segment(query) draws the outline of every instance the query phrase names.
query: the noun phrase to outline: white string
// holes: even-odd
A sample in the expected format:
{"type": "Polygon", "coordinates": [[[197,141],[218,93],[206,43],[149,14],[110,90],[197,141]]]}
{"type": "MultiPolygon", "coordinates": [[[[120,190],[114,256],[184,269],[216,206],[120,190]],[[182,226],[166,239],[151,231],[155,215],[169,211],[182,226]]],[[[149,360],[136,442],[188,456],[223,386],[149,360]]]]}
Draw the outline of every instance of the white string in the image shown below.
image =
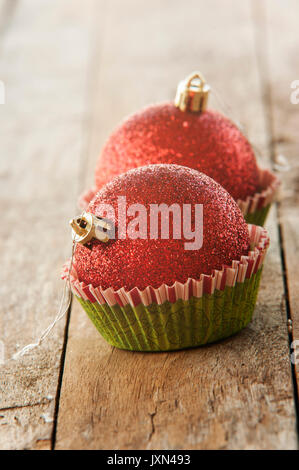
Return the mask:
{"type": "Polygon", "coordinates": [[[71,292],[70,277],[70,273],[72,269],[73,259],[76,243],[73,239],[72,253],[70,265],[67,277],[67,279],[65,280],[63,292],[58,312],[55,318],[51,324],[46,328],[35,343],[28,344],[19,351],[12,356],[12,359],[15,360],[23,356],[28,352],[32,350],[41,345],[41,344],[49,335],[52,330],[55,326],[65,315],[69,309],[72,297],[71,292]],[[67,301],[65,305],[66,298],[67,301]]]}
{"type": "MultiPolygon", "coordinates": [[[[250,143],[251,146],[255,152],[256,155],[262,159],[263,153],[259,147],[250,140],[244,126],[240,122],[233,114],[232,108],[230,106],[216,90],[214,86],[211,87],[211,91],[222,110],[235,124],[247,139],[250,143]]],[[[287,172],[291,170],[291,166],[287,159],[284,155],[278,154],[275,158],[273,169],[279,172],[287,172]]]]}
{"type": "Polygon", "coordinates": [[[230,106],[221,96],[216,90],[214,86],[210,88],[213,95],[214,95],[216,100],[220,105],[225,114],[232,120],[243,133],[245,132],[244,126],[242,124],[233,114],[232,108],[230,106]]]}
{"type": "Polygon", "coordinates": [[[216,90],[214,86],[210,88],[213,95],[214,95],[216,100],[222,109],[222,110],[234,123],[247,139],[250,143],[251,146],[254,150],[256,154],[260,157],[262,156],[262,153],[260,149],[253,143],[251,141],[248,136],[244,126],[233,114],[232,108],[230,106],[221,96],[216,90]]]}

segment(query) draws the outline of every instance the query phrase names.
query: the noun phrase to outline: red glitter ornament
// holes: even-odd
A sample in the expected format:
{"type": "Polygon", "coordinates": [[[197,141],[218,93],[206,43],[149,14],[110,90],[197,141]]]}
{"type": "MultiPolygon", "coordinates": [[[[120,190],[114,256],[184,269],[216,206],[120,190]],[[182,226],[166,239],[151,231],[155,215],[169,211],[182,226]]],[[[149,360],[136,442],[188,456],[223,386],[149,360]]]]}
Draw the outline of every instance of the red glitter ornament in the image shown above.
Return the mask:
{"type": "MultiPolygon", "coordinates": [[[[99,217],[107,217],[102,204],[110,204],[115,212],[115,217],[110,215],[110,220],[116,225],[116,237],[107,243],[102,243],[94,239],[87,245],[77,245],[74,260],[79,280],[95,286],[131,289],[135,287],[142,289],[150,285],[157,289],[163,283],[171,285],[176,281],[184,283],[189,278],[198,279],[202,273],[211,274],[214,269],[221,269],[223,264],[230,265],[233,260],[239,260],[242,255],[248,253],[249,241],[248,228],[236,203],[223,187],[204,174],[186,167],[161,164],[163,165],[150,165],[132,170],[115,178],[100,190],[86,210],[99,217]],[[203,243],[200,249],[186,250],[186,238],[174,239],[170,229],[170,239],[150,239],[150,229],[152,220],[149,215],[151,204],[163,204],[167,205],[178,204],[182,214],[187,203],[192,209],[191,213],[192,227],[195,228],[195,204],[203,204],[203,243]],[[146,208],[147,234],[144,239],[120,238],[120,218],[124,214],[118,213],[120,197],[125,197],[127,210],[132,204],[141,204],[146,208]]],[[[136,217],[135,213],[125,217],[126,226],[136,217]]]]}
{"type": "MultiPolygon", "coordinates": [[[[184,165],[197,170],[206,174],[222,185],[232,196],[236,200],[243,200],[259,191],[259,173],[254,153],[248,141],[236,126],[227,118],[218,112],[210,110],[205,110],[208,89],[203,94],[203,89],[192,84],[191,88],[178,89],[180,102],[176,103],[178,107],[171,103],[167,103],[150,106],[126,119],[110,136],[103,149],[98,162],[95,175],[96,189],[100,188],[115,176],[136,167],[151,164],[163,163],[184,165]],[[205,100],[203,107],[200,101],[196,102],[197,97],[205,100]],[[189,103],[185,95],[187,89],[189,103]]],[[[189,86],[194,78],[201,76],[194,73],[189,80],[189,86]]]]}

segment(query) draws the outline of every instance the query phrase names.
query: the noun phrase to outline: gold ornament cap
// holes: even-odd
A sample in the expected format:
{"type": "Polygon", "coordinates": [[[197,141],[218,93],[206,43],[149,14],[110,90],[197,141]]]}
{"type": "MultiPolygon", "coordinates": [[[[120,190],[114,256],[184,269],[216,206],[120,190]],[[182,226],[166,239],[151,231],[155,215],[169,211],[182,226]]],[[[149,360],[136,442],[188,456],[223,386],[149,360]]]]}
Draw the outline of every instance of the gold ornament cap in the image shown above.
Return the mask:
{"type": "Polygon", "coordinates": [[[113,224],[109,221],[103,218],[96,217],[96,216],[88,212],[84,212],[82,215],[78,216],[69,221],[72,228],[72,232],[73,240],[78,243],[85,245],[94,238],[100,241],[105,243],[109,241],[113,236],[113,224]]]}
{"type": "Polygon", "coordinates": [[[179,83],[176,94],[175,101],[175,106],[179,108],[182,112],[190,111],[196,113],[200,113],[206,110],[210,88],[208,84],[207,85],[203,76],[199,71],[195,71],[179,83]]]}

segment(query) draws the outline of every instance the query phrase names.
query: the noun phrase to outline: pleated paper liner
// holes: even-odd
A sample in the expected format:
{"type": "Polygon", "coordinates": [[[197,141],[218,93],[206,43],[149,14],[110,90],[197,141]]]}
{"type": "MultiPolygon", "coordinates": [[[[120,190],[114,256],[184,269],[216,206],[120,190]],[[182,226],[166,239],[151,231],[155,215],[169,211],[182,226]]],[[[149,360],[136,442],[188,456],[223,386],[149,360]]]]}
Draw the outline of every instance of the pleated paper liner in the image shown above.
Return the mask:
{"type": "Polygon", "coordinates": [[[248,196],[245,201],[239,200],[237,202],[242,212],[247,223],[263,226],[265,222],[270,208],[272,203],[275,199],[280,185],[280,182],[276,175],[268,170],[263,169],[259,169],[259,183],[260,191],[252,196],[248,196]]]}
{"type": "MultiPolygon", "coordinates": [[[[221,271],[215,270],[212,275],[201,275],[200,280],[190,279],[184,284],[176,282],[171,286],[163,285],[156,289],[150,286],[141,291],[137,288],[127,291],[123,288],[118,290],[95,288],[78,280],[77,274],[74,264],[70,276],[72,291],[102,336],[111,344],[122,349],[138,351],[166,351],[182,349],[206,344],[225,338],[236,333],[246,326],[251,320],[256,301],[263,263],[269,243],[267,231],[261,227],[249,225],[251,251],[239,261],[233,261],[231,266],[224,266],[221,271]]],[[[69,270],[69,263],[64,266],[62,277],[67,278],[69,270]]]]}
{"type": "MultiPolygon", "coordinates": [[[[247,223],[263,226],[265,222],[272,203],[275,199],[280,183],[279,179],[273,173],[268,170],[259,169],[259,183],[260,191],[252,196],[248,196],[246,200],[237,200],[237,203],[241,210],[247,223]]],[[[93,199],[97,192],[97,188],[91,188],[91,189],[84,191],[80,196],[78,200],[78,205],[81,210],[85,210],[88,206],[90,201],[93,199]]]]}

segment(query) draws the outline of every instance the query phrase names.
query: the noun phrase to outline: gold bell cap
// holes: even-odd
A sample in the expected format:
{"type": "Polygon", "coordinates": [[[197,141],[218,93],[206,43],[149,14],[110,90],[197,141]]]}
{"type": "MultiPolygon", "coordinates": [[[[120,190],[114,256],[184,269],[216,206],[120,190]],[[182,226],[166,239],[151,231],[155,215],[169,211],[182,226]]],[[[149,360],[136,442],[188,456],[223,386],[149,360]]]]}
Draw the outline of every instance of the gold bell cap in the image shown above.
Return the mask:
{"type": "Polygon", "coordinates": [[[206,110],[207,106],[208,98],[210,87],[206,82],[203,76],[200,72],[196,71],[192,73],[178,84],[175,100],[175,106],[179,108],[182,112],[190,111],[196,113],[200,113],[206,110]]]}

